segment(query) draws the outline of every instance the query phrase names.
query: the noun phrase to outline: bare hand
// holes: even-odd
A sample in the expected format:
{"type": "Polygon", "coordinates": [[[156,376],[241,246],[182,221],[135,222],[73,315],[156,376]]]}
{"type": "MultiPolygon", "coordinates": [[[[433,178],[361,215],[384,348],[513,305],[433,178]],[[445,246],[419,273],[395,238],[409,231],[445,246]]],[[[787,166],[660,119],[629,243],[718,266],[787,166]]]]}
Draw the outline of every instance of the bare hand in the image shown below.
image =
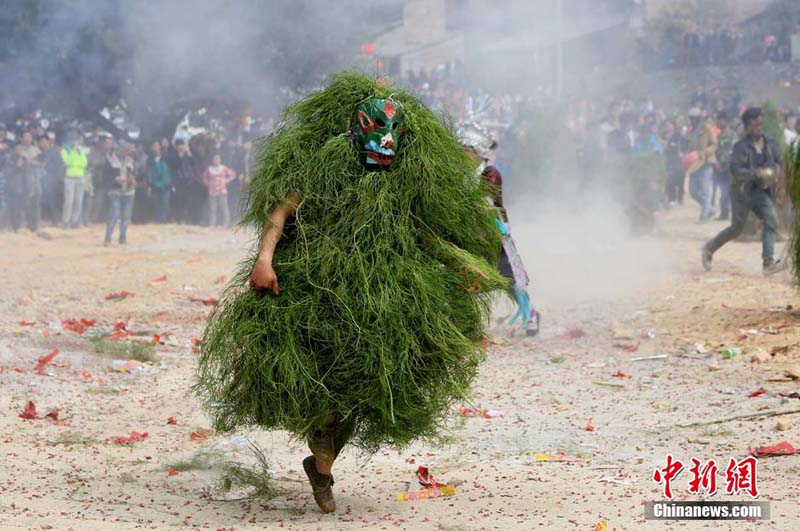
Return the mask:
{"type": "Polygon", "coordinates": [[[250,277],[250,285],[259,290],[271,290],[274,295],[279,295],[280,291],[277,276],[273,268],[270,260],[266,260],[258,259],[250,277]]]}

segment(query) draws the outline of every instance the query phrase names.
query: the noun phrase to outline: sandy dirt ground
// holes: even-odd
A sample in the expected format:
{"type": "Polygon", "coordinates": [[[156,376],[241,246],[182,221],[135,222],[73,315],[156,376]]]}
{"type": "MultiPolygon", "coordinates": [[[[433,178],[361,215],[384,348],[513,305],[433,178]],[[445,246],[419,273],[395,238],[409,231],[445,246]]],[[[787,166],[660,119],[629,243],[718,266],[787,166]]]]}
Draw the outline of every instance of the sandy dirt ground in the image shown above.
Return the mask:
{"type": "MultiPolygon", "coordinates": [[[[677,424],[800,407],[800,400],[777,396],[800,390],[800,384],[783,376],[786,369],[799,362],[800,326],[799,296],[786,274],[766,279],[760,274],[759,243],[734,243],[721,250],[710,273],[700,271],[699,244],[724,224],[697,225],[689,206],[660,214],[658,235],[627,242],[617,264],[587,252],[582,260],[556,255],[523,241],[534,281],[535,302],[545,316],[540,338],[498,338],[482,368],[469,405],[505,413],[493,419],[461,417],[455,407],[453,441],[443,448],[418,443],[407,449],[388,448],[369,458],[348,451],[335,466],[337,514],[321,515],[310,496],[300,464],[308,450],[282,433],[254,432],[192,440],[191,433],[210,424],[190,390],[196,360],[191,341],[200,336],[209,307],[193,300],[216,296],[249,243],[247,234],[180,226],[132,226],[127,247],[101,247],[102,226],[72,231],[46,229],[47,238],[29,233],[0,234],[0,268],[4,277],[0,302],[0,529],[111,530],[146,529],[376,529],[443,530],[513,529],[592,530],[601,519],[612,529],[798,529],[800,509],[796,502],[800,455],[760,459],[758,473],[759,500],[772,502],[770,522],[645,522],[643,502],[663,499],[662,488],[651,480],[655,467],[663,467],[668,453],[688,463],[692,457],[722,463],[716,500],[750,500],[749,494],[724,494],[724,469],[730,457],[743,458],[751,446],[800,441],[800,416],[787,416],[794,426],[777,432],[775,417],[740,420],[695,428],[680,428],[677,424]],[[248,464],[253,459],[244,436],[265,450],[278,483],[290,492],[272,500],[217,501],[218,470],[186,470],[171,475],[167,469],[206,451],[248,464]],[[122,321],[145,342],[158,333],[157,361],[131,375],[113,370],[113,358],[96,352],[87,335],[59,329],[61,319],[97,319],[96,329],[122,321]],[[462,481],[451,498],[397,502],[393,494],[410,488],[418,465],[427,465],[437,478],[462,481]],[[535,454],[559,452],[584,459],[576,462],[535,462],[535,454]],[[135,431],[149,433],[144,440],[121,446],[112,439],[135,431]],[[19,416],[30,400],[36,404],[38,419],[26,421],[19,416]],[[57,347],[59,354],[37,373],[37,360],[57,347]],[[121,300],[105,301],[106,295],[124,290],[136,294],[121,300]],[[742,354],[723,360],[725,347],[740,347],[742,354]],[[632,361],[635,356],[665,356],[662,360],[632,361]],[[54,408],[60,410],[58,422],[43,416],[54,408]],[[753,398],[747,396],[763,386],[768,392],[753,398]],[[585,430],[589,418],[596,430],[585,430]]],[[[687,469],[673,483],[676,500],[702,500],[689,492],[687,469]]]]}

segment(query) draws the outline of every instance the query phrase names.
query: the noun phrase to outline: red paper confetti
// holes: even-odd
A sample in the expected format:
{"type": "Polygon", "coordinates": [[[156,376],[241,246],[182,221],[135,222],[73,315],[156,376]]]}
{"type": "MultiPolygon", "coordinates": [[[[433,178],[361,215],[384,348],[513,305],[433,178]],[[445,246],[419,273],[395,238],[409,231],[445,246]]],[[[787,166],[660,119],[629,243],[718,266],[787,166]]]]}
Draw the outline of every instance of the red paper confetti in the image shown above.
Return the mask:
{"type": "Polygon", "coordinates": [[[34,321],[28,321],[22,320],[24,321],[20,321],[19,324],[21,326],[33,326],[37,323],[34,321]]]}
{"type": "Polygon", "coordinates": [[[559,337],[564,340],[571,340],[579,338],[585,336],[585,332],[580,329],[574,329],[566,332],[559,337]]]}
{"type": "Polygon", "coordinates": [[[595,425],[594,427],[592,418],[589,418],[586,423],[583,429],[586,431],[593,432],[595,431],[595,425]]]}
{"type": "Polygon", "coordinates": [[[55,348],[48,354],[37,359],[37,364],[34,370],[37,374],[43,374],[44,369],[59,353],[59,349],[55,348]]]}
{"type": "Polygon", "coordinates": [[[191,342],[192,346],[192,350],[194,354],[199,354],[200,352],[200,339],[195,337],[196,338],[192,338],[191,342]]]}
{"type": "Polygon", "coordinates": [[[93,378],[92,374],[85,370],[82,370],[81,373],[80,373],[83,378],[87,380],[91,380],[93,378]]]}
{"type": "Polygon", "coordinates": [[[219,303],[218,299],[214,297],[210,297],[203,299],[199,297],[189,296],[188,299],[193,302],[199,302],[206,306],[213,306],[219,303]]]}
{"type": "Polygon", "coordinates": [[[162,284],[166,283],[168,280],[168,278],[166,274],[159,277],[150,281],[149,284],[152,287],[162,284]]]}
{"type": "Polygon", "coordinates": [[[105,300],[110,301],[117,300],[121,300],[135,295],[135,293],[123,290],[119,292],[110,293],[105,296],[105,300]]]}
{"type": "Polygon", "coordinates": [[[179,475],[179,472],[170,466],[169,465],[166,469],[167,473],[169,477],[179,475]]]}
{"type": "Polygon", "coordinates": [[[205,441],[215,433],[213,429],[204,428],[200,428],[190,433],[190,440],[197,442],[205,441]]]}
{"type": "Polygon", "coordinates": [[[152,343],[153,345],[157,345],[161,342],[161,338],[159,334],[154,334],[152,339],[152,343]]]}
{"type": "Polygon", "coordinates": [[[167,419],[167,424],[169,425],[173,425],[177,423],[175,418],[171,416],[167,419]]]}
{"type": "Polygon", "coordinates": [[[120,321],[115,324],[113,332],[107,336],[111,339],[120,339],[133,334],[127,330],[127,323],[120,321]]]}
{"type": "Polygon", "coordinates": [[[619,370],[611,375],[612,377],[625,378],[632,378],[632,375],[631,375],[620,370],[619,370]]]}
{"type": "Polygon", "coordinates": [[[749,394],[748,393],[748,398],[751,398],[760,396],[766,393],[767,391],[764,387],[760,387],[759,389],[749,394]]]}
{"type": "Polygon", "coordinates": [[[81,335],[85,332],[85,326],[79,320],[72,318],[62,319],[61,321],[62,327],[66,330],[74,332],[81,335]]]}
{"type": "Polygon", "coordinates": [[[636,344],[632,344],[625,347],[624,350],[627,352],[632,353],[638,351],[639,345],[641,344],[637,343],[636,344]]]}
{"type": "Polygon", "coordinates": [[[19,417],[23,419],[30,420],[36,419],[37,417],[36,407],[33,401],[29,401],[26,406],[23,412],[19,414],[19,417]]]}
{"type": "Polygon", "coordinates": [[[120,445],[126,445],[130,444],[147,439],[149,437],[149,433],[145,432],[141,432],[131,431],[129,436],[125,437],[121,436],[113,438],[113,442],[120,445]]]}
{"type": "Polygon", "coordinates": [[[53,409],[53,410],[46,414],[44,417],[49,418],[55,422],[57,422],[59,418],[60,413],[60,409],[53,409]]]}
{"type": "Polygon", "coordinates": [[[748,448],[749,453],[755,457],[760,458],[795,454],[799,451],[791,445],[788,441],[783,441],[775,445],[758,447],[754,449],[748,448]]]}

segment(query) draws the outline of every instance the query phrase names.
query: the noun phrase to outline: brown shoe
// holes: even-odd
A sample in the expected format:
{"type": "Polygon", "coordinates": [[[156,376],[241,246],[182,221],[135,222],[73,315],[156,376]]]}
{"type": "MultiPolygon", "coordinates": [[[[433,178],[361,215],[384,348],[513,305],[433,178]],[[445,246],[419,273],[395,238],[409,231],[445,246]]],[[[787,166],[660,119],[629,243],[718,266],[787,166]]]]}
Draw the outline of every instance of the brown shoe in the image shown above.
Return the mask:
{"type": "Polygon", "coordinates": [[[321,510],[326,513],[331,513],[335,511],[336,507],[331,488],[334,483],[332,475],[323,474],[317,471],[316,464],[316,458],[312,455],[303,460],[303,467],[309,479],[315,501],[321,510]]]}

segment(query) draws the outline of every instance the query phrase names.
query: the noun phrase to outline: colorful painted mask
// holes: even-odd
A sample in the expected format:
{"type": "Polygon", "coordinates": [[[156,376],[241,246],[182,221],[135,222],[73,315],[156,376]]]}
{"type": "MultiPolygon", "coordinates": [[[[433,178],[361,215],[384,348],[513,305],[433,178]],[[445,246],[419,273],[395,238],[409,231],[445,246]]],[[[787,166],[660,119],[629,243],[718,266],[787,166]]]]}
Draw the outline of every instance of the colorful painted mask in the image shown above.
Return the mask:
{"type": "Polygon", "coordinates": [[[356,107],[351,130],[355,144],[364,157],[364,161],[367,166],[376,166],[387,168],[391,165],[405,132],[404,128],[405,124],[401,106],[392,99],[371,98],[362,102],[356,107]]]}

